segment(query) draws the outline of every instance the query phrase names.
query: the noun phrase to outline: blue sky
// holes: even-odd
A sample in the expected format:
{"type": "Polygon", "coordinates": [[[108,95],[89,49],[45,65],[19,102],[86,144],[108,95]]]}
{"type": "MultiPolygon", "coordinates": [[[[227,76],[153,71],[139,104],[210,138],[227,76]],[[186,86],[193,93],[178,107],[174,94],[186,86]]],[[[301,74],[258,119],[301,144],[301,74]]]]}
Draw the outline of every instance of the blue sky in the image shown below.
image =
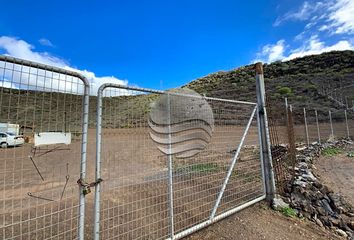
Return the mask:
{"type": "Polygon", "coordinates": [[[165,89],[180,86],[197,78],[219,70],[227,70],[258,61],[271,62],[277,60],[286,60],[301,56],[335,50],[354,49],[354,0],[306,1],[284,0],[259,1],[211,0],[145,1],[15,1],[3,1],[0,19],[0,53],[80,71],[97,84],[104,82],[114,82],[150,88],[165,89]]]}

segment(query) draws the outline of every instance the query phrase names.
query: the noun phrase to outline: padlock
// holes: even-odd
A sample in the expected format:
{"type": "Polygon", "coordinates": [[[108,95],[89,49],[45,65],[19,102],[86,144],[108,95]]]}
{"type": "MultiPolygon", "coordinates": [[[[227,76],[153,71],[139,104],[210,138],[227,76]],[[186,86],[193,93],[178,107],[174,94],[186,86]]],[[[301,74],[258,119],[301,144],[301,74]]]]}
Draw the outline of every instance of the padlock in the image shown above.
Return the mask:
{"type": "Polygon", "coordinates": [[[85,185],[81,187],[83,187],[83,194],[86,195],[90,193],[91,191],[90,186],[89,185],[85,185]]]}

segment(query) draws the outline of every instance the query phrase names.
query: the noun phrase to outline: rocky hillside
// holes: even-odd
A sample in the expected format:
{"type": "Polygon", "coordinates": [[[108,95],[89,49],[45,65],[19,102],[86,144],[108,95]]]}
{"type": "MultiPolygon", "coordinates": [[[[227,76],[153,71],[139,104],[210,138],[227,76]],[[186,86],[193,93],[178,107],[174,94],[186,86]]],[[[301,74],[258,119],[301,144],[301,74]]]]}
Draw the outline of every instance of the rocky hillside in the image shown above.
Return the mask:
{"type": "MultiPolygon", "coordinates": [[[[318,109],[320,114],[322,113],[323,117],[328,113],[328,109],[338,109],[343,108],[338,102],[331,100],[329,96],[334,89],[337,89],[337,95],[347,99],[349,107],[353,107],[354,95],[354,51],[334,51],[332,52],[298,58],[293,60],[283,62],[279,61],[269,64],[264,64],[264,71],[267,95],[267,99],[279,107],[284,107],[284,98],[287,97],[289,101],[293,106],[295,111],[300,110],[304,107],[311,109],[318,109]]],[[[191,82],[185,86],[205,95],[209,96],[239,100],[255,101],[255,76],[254,65],[248,65],[229,71],[222,71],[208,75],[191,82]]]]}
{"type": "MultiPolygon", "coordinates": [[[[285,62],[277,62],[264,65],[267,96],[267,100],[273,103],[274,113],[284,116],[284,97],[288,98],[298,116],[298,122],[302,119],[302,108],[318,109],[321,118],[328,120],[328,109],[336,110],[344,108],[339,103],[329,98],[332,89],[339,89],[337,96],[346,96],[350,106],[354,100],[354,83],[354,51],[342,51],[328,53],[300,58],[285,62]]],[[[33,90],[21,90],[5,88],[0,88],[0,122],[6,122],[17,123],[23,126],[29,127],[29,131],[62,131],[66,129],[71,131],[80,132],[81,118],[82,98],[76,95],[52,92],[41,92],[33,90]]],[[[239,100],[255,101],[255,73],[253,64],[228,71],[223,71],[211,74],[193,81],[185,86],[207,96],[239,100]]],[[[154,94],[138,94],[129,96],[108,97],[104,99],[103,125],[114,128],[119,127],[145,126],[151,103],[158,96],[154,94]]],[[[233,119],[235,111],[243,113],[243,106],[234,106],[235,110],[224,111],[228,106],[215,106],[216,112],[223,113],[218,115],[218,120],[225,122],[226,120],[233,119]],[[225,112],[230,112],[229,117],[225,112]]],[[[96,96],[90,96],[90,128],[95,127],[96,103],[96,96]]],[[[237,121],[247,121],[248,115],[238,117],[237,121]]]]}

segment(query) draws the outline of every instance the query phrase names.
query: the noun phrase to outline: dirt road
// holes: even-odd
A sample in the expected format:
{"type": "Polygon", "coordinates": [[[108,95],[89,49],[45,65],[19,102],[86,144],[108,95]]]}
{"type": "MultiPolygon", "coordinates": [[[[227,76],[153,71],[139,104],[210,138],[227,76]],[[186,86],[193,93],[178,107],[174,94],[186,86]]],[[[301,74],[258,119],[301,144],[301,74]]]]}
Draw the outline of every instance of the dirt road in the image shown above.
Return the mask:
{"type": "Polygon", "coordinates": [[[257,240],[261,239],[270,240],[310,240],[341,239],[341,238],[327,231],[308,221],[286,217],[280,213],[272,210],[263,202],[262,202],[233,215],[207,228],[195,233],[189,237],[185,238],[187,240],[197,240],[201,239],[206,240],[234,240],[238,239],[247,240],[257,240]]]}

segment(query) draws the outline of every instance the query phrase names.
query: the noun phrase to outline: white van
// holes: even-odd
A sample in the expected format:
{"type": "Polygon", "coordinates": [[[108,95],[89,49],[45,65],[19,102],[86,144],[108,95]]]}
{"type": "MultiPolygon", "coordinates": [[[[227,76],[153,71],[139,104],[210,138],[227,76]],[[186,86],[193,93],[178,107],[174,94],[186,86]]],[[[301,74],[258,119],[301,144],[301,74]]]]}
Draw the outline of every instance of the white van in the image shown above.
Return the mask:
{"type": "Polygon", "coordinates": [[[0,144],[1,148],[6,148],[9,146],[19,146],[24,144],[24,139],[23,137],[10,132],[0,132],[0,144]]]}

